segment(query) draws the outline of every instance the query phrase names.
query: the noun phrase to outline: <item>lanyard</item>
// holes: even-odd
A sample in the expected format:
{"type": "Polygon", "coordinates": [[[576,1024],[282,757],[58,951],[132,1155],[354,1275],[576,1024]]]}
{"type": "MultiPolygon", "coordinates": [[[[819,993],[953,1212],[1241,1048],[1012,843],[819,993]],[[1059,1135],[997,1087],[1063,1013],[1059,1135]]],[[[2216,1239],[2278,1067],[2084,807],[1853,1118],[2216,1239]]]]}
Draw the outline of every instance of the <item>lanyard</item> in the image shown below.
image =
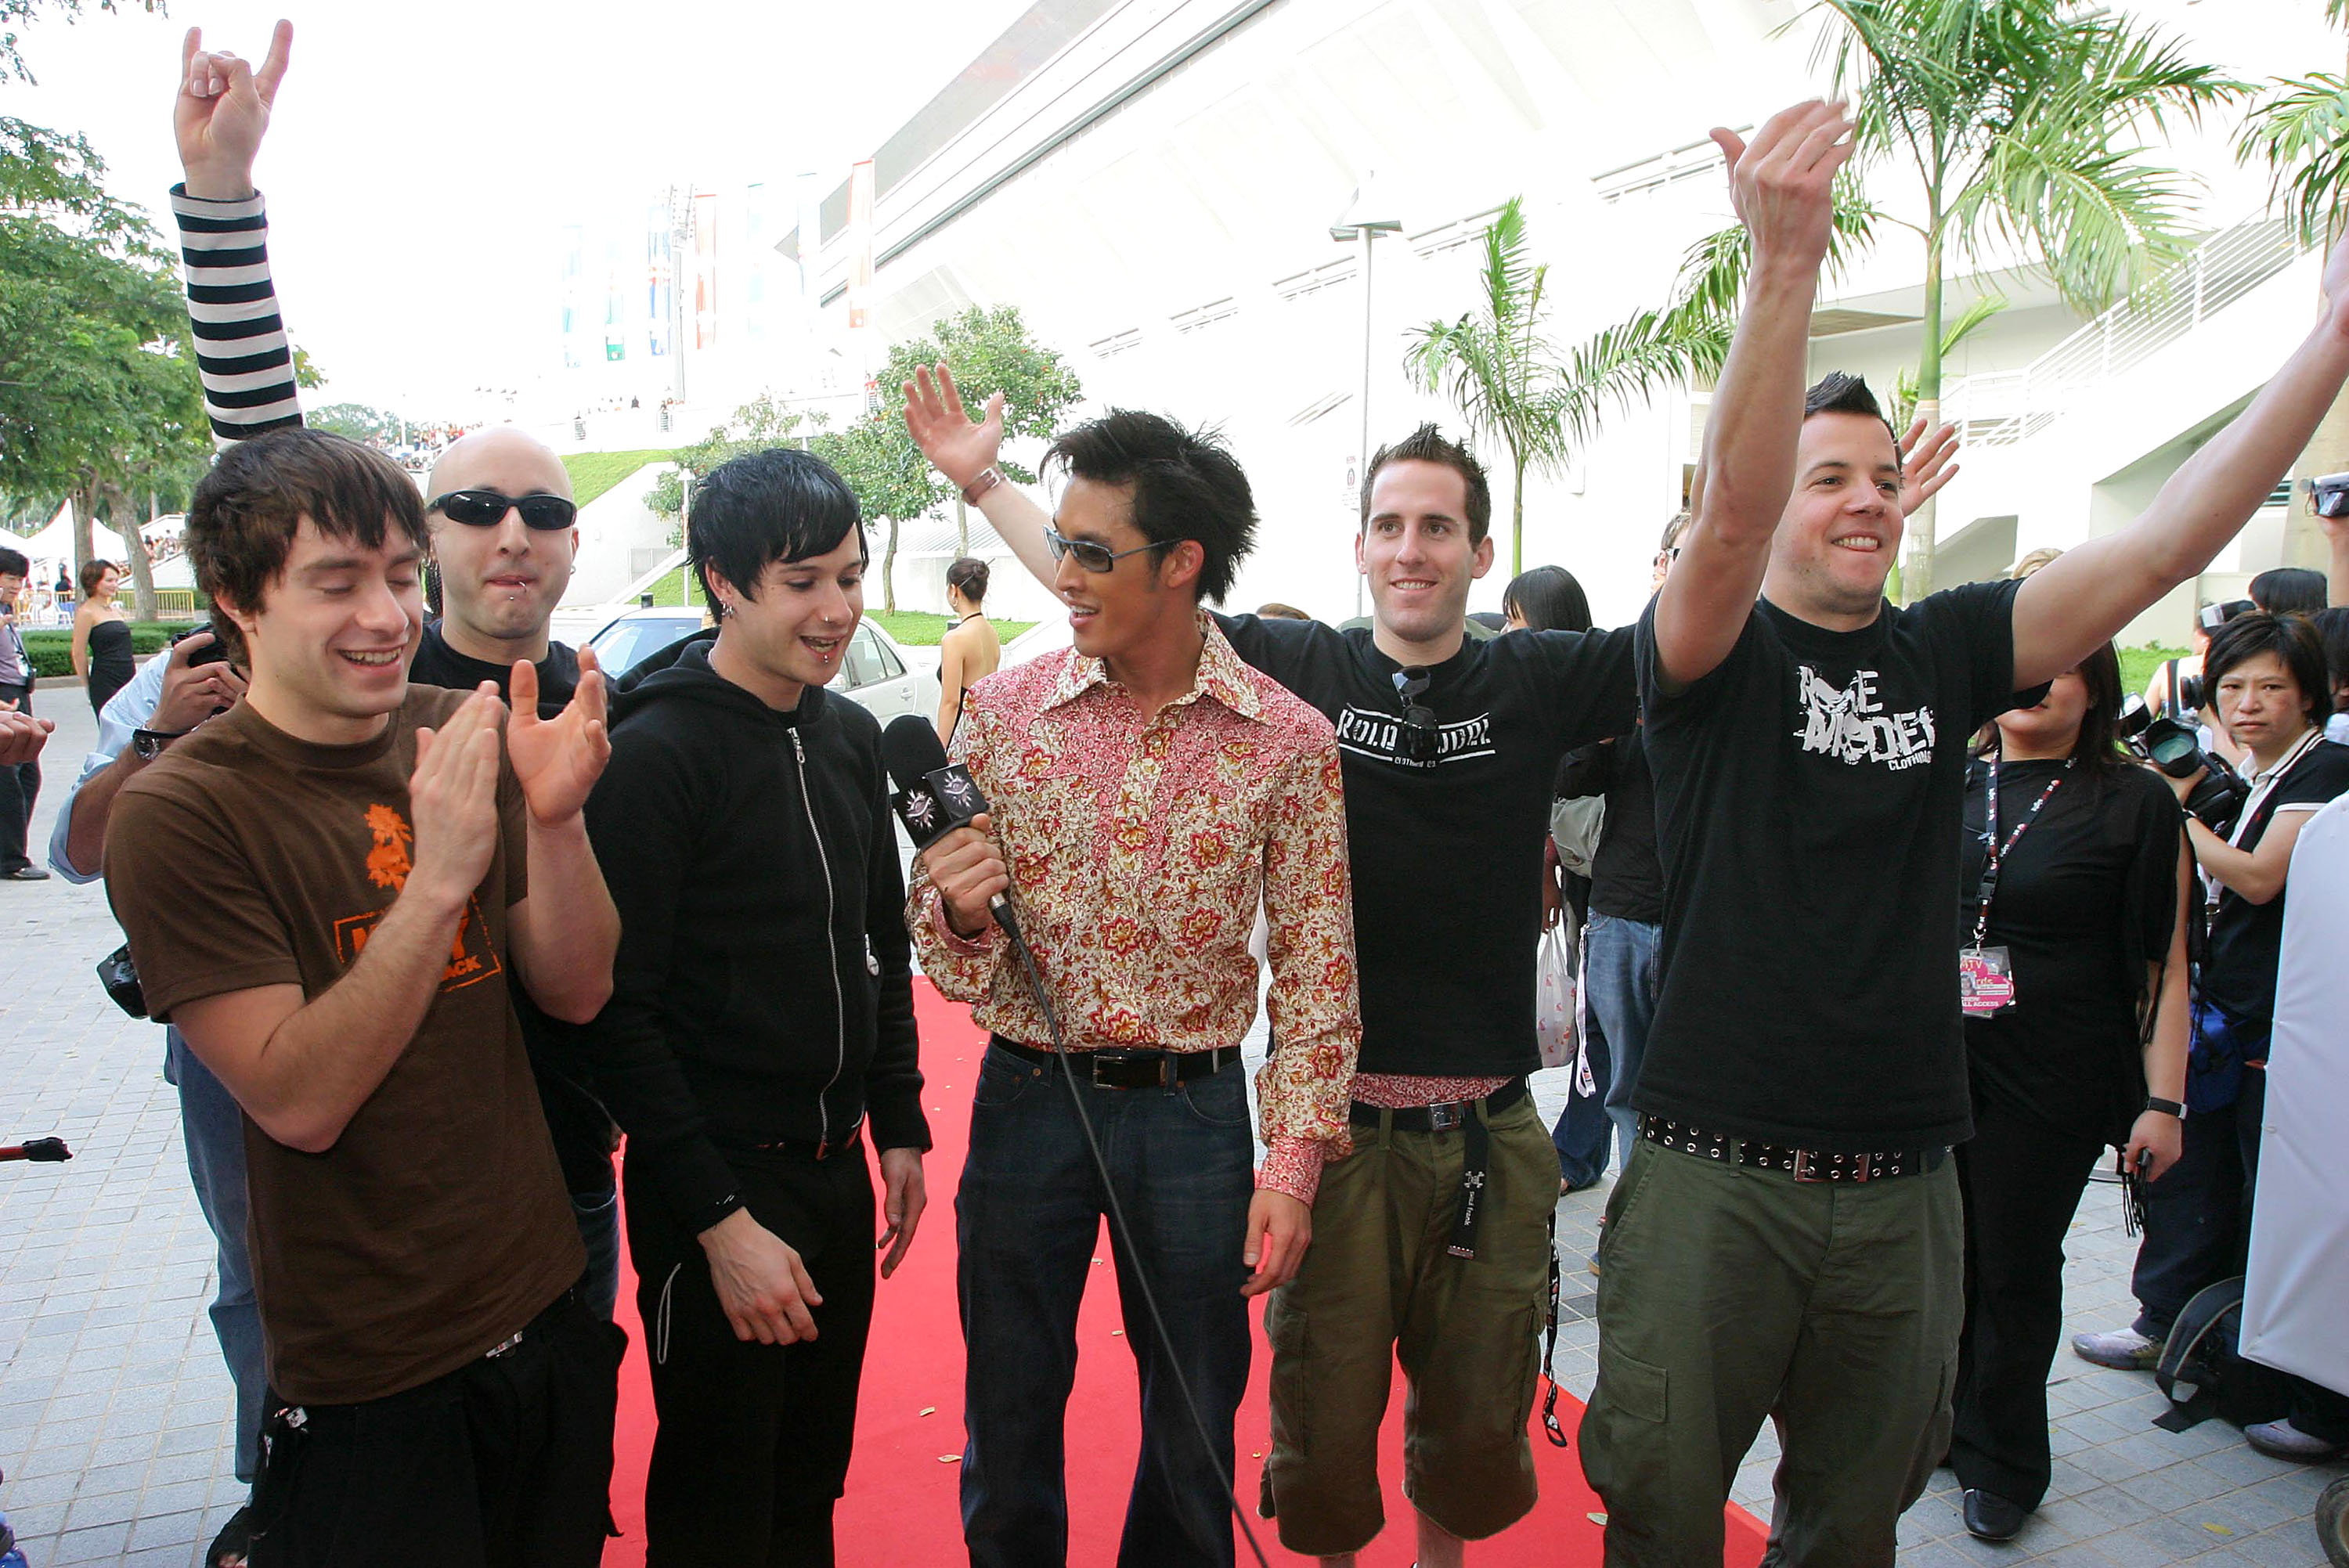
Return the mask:
{"type": "MultiPolygon", "coordinates": [[[[2244,837],[2271,793],[2288,773],[2324,735],[2321,727],[2312,727],[2272,769],[2253,776],[2257,782],[2239,813],[2234,829],[2226,839],[2230,847],[2240,848],[2244,837]]],[[[2216,913],[2227,890],[2216,876],[2206,871],[2199,871],[2204,884],[2206,916],[2216,913]]]]}
{"type": "Polygon", "coordinates": [[[2002,847],[1998,836],[2000,750],[1994,747],[1989,760],[1987,793],[1986,857],[1978,895],[1978,913],[1973,934],[1973,947],[1980,949],[1985,942],[1992,903],[2002,863],[2072,769],[2077,757],[2067,757],[2063,767],[2017,823],[2002,847]]]}

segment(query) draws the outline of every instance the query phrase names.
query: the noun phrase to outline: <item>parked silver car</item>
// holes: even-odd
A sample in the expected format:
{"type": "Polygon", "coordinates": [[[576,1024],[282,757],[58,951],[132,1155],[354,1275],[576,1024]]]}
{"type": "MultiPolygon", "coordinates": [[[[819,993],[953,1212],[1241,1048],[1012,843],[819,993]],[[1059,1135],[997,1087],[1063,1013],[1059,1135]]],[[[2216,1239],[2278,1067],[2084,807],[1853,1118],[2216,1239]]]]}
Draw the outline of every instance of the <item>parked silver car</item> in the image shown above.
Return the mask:
{"type": "MultiPolygon", "coordinates": [[[[899,644],[884,629],[870,619],[863,621],[852,639],[833,687],[871,711],[883,724],[905,712],[935,717],[941,698],[934,650],[927,660],[899,644]]],[[[616,681],[652,655],[702,629],[705,621],[698,606],[632,609],[612,619],[587,639],[608,674],[616,681]]]]}

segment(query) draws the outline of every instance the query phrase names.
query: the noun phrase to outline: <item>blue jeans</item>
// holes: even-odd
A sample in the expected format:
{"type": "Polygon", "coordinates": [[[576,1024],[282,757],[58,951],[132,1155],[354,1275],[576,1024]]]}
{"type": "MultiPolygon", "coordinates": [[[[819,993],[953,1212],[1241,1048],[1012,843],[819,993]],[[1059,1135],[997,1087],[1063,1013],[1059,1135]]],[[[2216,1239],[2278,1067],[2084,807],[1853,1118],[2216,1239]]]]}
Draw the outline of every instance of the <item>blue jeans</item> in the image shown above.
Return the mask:
{"type": "MultiPolygon", "coordinates": [[[[1132,1249],[1112,1235],[1126,1338],[1140,1370],[1142,1447],[1117,1563],[1123,1568],[1232,1563],[1233,1518],[1219,1474],[1232,1474],[1234,1419],[1248,1377],[1250,1338],[1242,1295],[1244,1229],[1253,1190],[1253,1147],[1244,1069],[1237,1066],[1172,1088],[1104,1089],[1085,1084],[1079,1057],[1080,1091],[1133,1237],[1132,1249]],[[1187,1380],[1216,1449],[1212,1464],[1165,1366],[1170,1358],[1187,1380]],[[1154,1285],[1172,1344],[1160,1345],[1142,1302],[1138,1274],[1154,1285]]],[[[965,1533],[972,1568],[1056,1568],[1067,1561],[1064,1418],[1076,1366],[1075,1324],[1108,1202],[1057,1066],[1048,1068],[990,1047],[976,1088],[968,1152],[957,1199],[959,1308],[967,1346],[965,1456],[960,1481],[965,1533]]]]}
{"type": "Polygon", "coordinates": [[[239,1480],[250,1484],[258,1475],[261,1435],[267,1388],[263,1335],[247,1241],[247,1200],[242,1110],[228,1090],[190,1049],[177,1027],[167,1027],[164,1077],[180,1090],[187,1161],[195,1193],[216,1243],[217,1294],[208,1312],[235,1389],[237,1405],[234,1473],[239,1480]]]}
{"type": "Polygon", "coordinates": [[[1586,1014],[1591,1032],[1604,1037],[1613,1068],[1603,1106],[1615,1129],[1619,1161],[1626,1167],[1639,1137],[1638,1114],[1630,1104],[1654,1017],[1658,991],[1657,955],[1661,927],[1657,923],[1593,913],[1588,922],[1584,981],[1587,990],[1586,1014]]]}

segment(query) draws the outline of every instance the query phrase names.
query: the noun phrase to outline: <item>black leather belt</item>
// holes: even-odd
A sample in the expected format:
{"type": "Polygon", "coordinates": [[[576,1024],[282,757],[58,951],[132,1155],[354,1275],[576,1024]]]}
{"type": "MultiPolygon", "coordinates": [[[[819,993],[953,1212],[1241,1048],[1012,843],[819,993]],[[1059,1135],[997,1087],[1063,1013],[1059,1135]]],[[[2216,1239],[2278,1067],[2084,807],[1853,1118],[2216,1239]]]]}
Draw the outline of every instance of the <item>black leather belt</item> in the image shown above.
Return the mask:
{"type": "Polygon", "coordinates": [[[1444,1102],[1421,1108],[1388,1109],[1353,1100],[1350,1109],[1350,1122],[1356,1125],[1385,1125],[1393,1130],[1425,1132],[1463,1131],[1464,1137],[1459,1202],[1447,1253],[1459,1258],[1474,1259],[1489,1168],[1489,1116],[1506,1109],[1526,1098],[1530,1089],[1526,1078],[1518,1076],[1482,1099],[1444,1102]],[[1476,1114],[1481,1104],[1485,1115],[1476,1114]]]}
{"type": "Polygon", "coordinates": [[[1792,1174],[1798,1182],[1856,1183],[1938,1171],[1948,1156],[1950,1149],[1851,1153],[1821,1151],[1772,1144],[1696,1129],[1656,1115],[1642,1115],[1639,1125],[1642,1139],[1697,1157],[1792,1174]]]}
{"type": "MultiPolygon", "coordinates": [[[[1070,1050],[1070,1064],[1079,1082],[1109,1088],[1164,1088],[1213,1075],[1241,1061],[1241,1050],[1236,1047],[1188,1052],[1123,1047],[1106,1047],[1070,1050]]],[[[992,1036],[989,1045],[1041,1068],[1054,1066],[1054,1051],[992,1036]]]]}

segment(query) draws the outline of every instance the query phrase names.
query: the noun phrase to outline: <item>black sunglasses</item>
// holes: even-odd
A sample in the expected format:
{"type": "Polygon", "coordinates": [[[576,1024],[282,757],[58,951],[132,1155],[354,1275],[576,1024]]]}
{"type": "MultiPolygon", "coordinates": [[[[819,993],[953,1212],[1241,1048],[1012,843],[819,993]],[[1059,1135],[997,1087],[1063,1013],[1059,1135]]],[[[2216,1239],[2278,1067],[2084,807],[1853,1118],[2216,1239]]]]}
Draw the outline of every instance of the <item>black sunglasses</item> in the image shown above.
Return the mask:
{"type": "Polygon", "coordinates": [[[427,512],[438,511],[453,521],[470,527],[492,527],[502,522],[509,510],[519,511],[525,527],[536,531],[557,531],[573,527],[578,511],[574,500],[543,492],[511,498],[494,490],[467,489],[444,493],[427,503],[427,512]]]}
{"type": "Polygon", "coordinates": [[[1103,574],[1112,571],[1117,561],[1127,556],[1164,548],[1163,544],[1155,542],[1116,552],[1097,542],[1067,538],[1049,525],[1044,530],[1044,539],[1056,562],[1071,555],[1074,556],[1082,569],[1090,573],[1103,574]]]}
{"type": "Polygon", "coordinates": [[[1432,684],[1432,670],[1425,666],[1407,666],[1398,669],[1392,678],[1404,707],[1396,752],[1404,760],[1421,764],[1434,761],[1440,748],[1440,734],[1433,712],[1421,701],[1432,684]]]}

